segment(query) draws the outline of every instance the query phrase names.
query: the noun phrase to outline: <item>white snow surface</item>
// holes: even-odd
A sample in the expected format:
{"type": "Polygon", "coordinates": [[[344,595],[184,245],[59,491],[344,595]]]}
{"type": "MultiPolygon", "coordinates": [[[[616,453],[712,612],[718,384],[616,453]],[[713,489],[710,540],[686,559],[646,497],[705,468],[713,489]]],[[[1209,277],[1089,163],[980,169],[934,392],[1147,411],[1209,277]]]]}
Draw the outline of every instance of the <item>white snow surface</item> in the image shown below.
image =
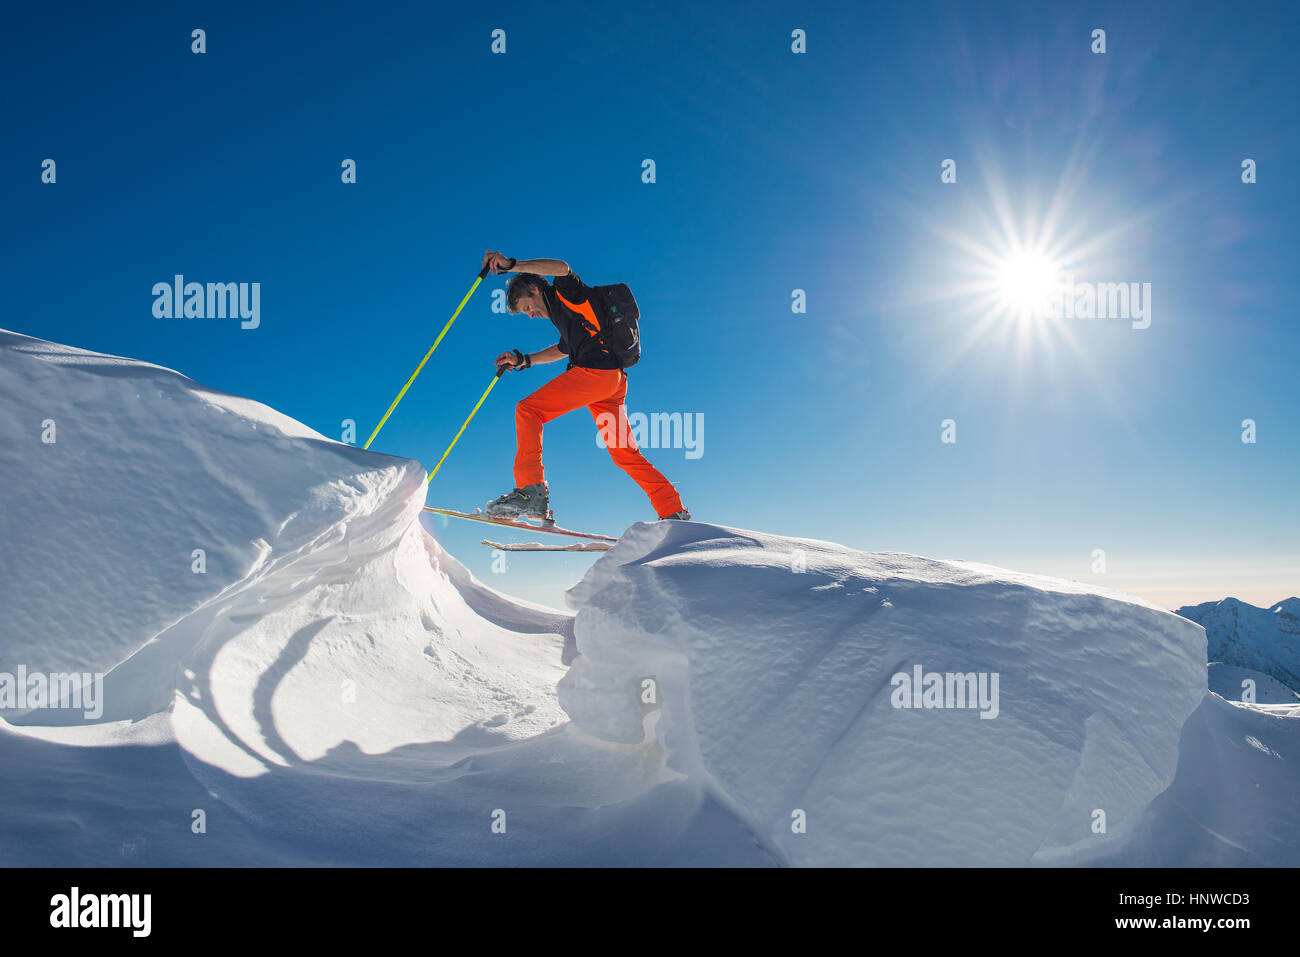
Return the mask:
{"type": "Polygon", "coordinates": [[[425,472],[419,463],[343,446],[256,402],[209,389],[167,369],[0,332],[0,609],[0,673],[104,672],[102,716],[70,708],[0,707],[0,865],[480,864],[485,865],[866,865],[1300,863],[1297,707],[1283,703],[1233,704],[1206,690],[1206,634],[1198,624],[1125,595],[981,565],[875,552],[700,523],[634,524],[567,595],[572,614],[505,597],[474,579],[420,523],[425,472]],[[972,708],[901,708],[892,681],[921,671],[998,676],[996,718],[972,708]]]}
{"type": "Polygon", "coordinates": [[[1177,764],[1179,731],[1205,693],[1204,634],[1189,622],[1133,598],[987,566],[935,561],[897,553],[861,553],[825,541],[797,540],[691,522],[635,525],[571,592],[580,657],[560,684],[560,702],[576,724],[593,735],[624,742],[639,738],[642,709],[632,691],[646,676],[656,679],[664,702],[656,729],[672,767],[692,780],[706,781],[780,859],[797,864],[1022,865],[1073,846],[1094,844],[1091,811],[1104,808],[1113,835],[1171,782],[1177,764]],[[906,709],[895,707],[891,677],[920,667],[926,672],[999,674],[1000,708],[990,719],[971,709],[906,709]],[[799,810],[810,820],[806,833],[794,833],[790,823],[799,810]]]}
{"type": "Polygon", "coordinates": [[[1230,701],[1252,701],[1261,704],[1300,704],[1300,695],[1270,675],[1220,662],[1210,662],[1209,667],[1209,689],[1230,701]]]}

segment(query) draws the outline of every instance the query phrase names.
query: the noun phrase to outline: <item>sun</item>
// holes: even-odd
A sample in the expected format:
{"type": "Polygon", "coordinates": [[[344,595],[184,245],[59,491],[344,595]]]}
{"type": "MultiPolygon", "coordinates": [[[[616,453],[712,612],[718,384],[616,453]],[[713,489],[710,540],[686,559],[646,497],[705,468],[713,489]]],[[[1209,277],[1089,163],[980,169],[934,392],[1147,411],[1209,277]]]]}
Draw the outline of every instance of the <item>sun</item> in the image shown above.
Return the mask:
{"type": "Polygon", "coordinates": [[[1009,251],[995,266],[993,280],[995,292],[1000,309],[1020,319],[1041,319],[1046,315],[1049,302],[1060,282],[1063,272],[1060,263],[1042,251],[1029,249],[1009,251]]]}

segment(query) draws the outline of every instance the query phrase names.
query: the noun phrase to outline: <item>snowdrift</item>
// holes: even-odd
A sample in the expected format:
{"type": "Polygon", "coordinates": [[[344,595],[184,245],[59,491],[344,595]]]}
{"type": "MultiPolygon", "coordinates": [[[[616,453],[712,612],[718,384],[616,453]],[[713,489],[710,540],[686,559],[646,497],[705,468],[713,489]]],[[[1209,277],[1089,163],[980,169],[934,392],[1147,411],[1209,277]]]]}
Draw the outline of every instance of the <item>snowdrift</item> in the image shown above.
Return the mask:
{"type": "Polygon", "coordinates": [[[1102,866],[1293,867],[1300,865],[1300,802],[1296,798],[1300,760],[1300,704],[1247,704],[1208,693],[1182,730],[1178,768],[1173,785],[1144,808],[1126,841],[1076,854],[1070,863],[1102,866]]]}
{"type": "Polygon", "coordinates": [[[7,674],[103,673],[100,710],[0,700],[0,865],[445,864],[728,865],[1300,862],[1295,801],[1297,723],[1285,704],[1232,705],[1206,693],[1205,634],[1200,625],[1125,596],[994,568],[876,552],[697,523],[634,524],[568,593],[571,614],[507,598],[474,579],[419,522],[425,475],[419,463],[343,446],[258,403],[207,388],[167,369],[0,332],[0,472],[5,478],[0,558],[0,694],[7,674]],[[1248,805],[1263,823],[1226,817],[1215,797],[1259,784],[1248,805]],[[196,839],[190,821],[198,808],[221,839],[196,839]],[[1242,777],[1215,785],[1215,768],[1242,777]]]}
{"type": "MultiPolygon", "coordinates": [[[[80,726],[138,720],[170,710],[176,732],[191,752],[238,774],[258,773],[269,763],[311,761],[346,739],[365,752],[387,751],[414,741],[447,740],[471,725],[488,725],[503,736],[528,737],[563,720],[551,690],[560,673],[557,643],[512,633],[473,612],[441,563],[444,557],[415,520],[425,486],[418,462],[362,452],[324,437],[258,403],[203,387],[170,370],[5,334],[0,337],[1,469],[7,480],[5,518],[0,671],[103,673],[103,713],[92,720],[78,709],[33,709],[4,715],[12,724],[80,726]]],[[[542,615],[533,626],[555,628],[562,617],[542,615]]]]}
{"type": "Polygon", "coordinates": [[[1124,596],[994,568],[887,553],[865,554],[825,542],[795,540],[702,524],[637,524],[570,592],[580,656],[560,685],[560,701],[579,728],[616,742],[637,740],[648,717],[642,691],[652,680],[659,711],[649,720],[673,770],[709,785],[781,859],[798,864],[948,865],[1019,864],[1100,840],[1093,824],[1103,812],[1108,835],[1118,834],[1174,778],[1180,729],[1206,692],[1205,638],[1201,629],[1176,615],[1124,596]],[[985,707],[923,696],[909,681],[919,672],[984,677],[996,697],[985,707]]]}

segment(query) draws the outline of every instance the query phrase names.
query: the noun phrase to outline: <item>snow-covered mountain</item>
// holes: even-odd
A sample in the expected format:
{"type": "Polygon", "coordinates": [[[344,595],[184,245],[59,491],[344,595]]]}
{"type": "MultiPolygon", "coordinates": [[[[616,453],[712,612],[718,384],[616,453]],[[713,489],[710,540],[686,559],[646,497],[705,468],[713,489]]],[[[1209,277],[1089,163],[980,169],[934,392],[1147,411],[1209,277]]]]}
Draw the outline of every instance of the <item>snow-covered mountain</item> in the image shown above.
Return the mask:
{"type": "Polygon", "coordinates": [[[1177,609],[1177,613],[1201,625],[1206,629],[1209,660],[1268,675],[1295,691],[1300,691],[1300,598],[1291,597],[1265,610],[1230,597],[1217,602],[1209,602],[1177,609]]]}
{"type": "Polygon", "coordinates": [[[634,524],[568,593],[569,612],[512,600],[476,581],[420,522],[424,472],[418,463],[343,446],[258,403],[203,387],[170,370],[0,332],[0,718],[0,865],[412,864],[881,864],[1300,863],[1300,805],[1294,801],[1300,733],[1294,705],[1232,703],[1206,691],[1206,632],[1195,623],[1126,595],[980,565],[877,552],[702,523],[634,524]],[[50,697],[71,705],[74,690],[59,675],[104,674],[72,707],[48,707],[50,697]]]}

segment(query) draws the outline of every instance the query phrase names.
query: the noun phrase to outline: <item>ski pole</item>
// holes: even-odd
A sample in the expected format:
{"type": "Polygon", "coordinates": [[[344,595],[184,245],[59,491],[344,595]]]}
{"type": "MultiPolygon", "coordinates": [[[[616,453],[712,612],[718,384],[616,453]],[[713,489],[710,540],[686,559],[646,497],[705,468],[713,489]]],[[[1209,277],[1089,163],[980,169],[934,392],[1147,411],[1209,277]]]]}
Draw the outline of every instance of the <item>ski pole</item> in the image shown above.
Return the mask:
{"type": "Polygon", "coordinates": [[[438,346],[447,332],[488,271],[488,265],[484,265],[475,281],[458,305],[455,311],[440,332],[433,344],[419,364],[403,386],[365,443],[363,448],[368,449],[413,382],[438,346]]]}
{"type": "Polygon", "coordinates": [[[441,458],[426,480],[426,484],[430,483],[432,479],[448,456],[472,419],[484,402],[503,374],[510,367],[502,366],[497,371],[487,389],[480,398],[441,458]]]}

